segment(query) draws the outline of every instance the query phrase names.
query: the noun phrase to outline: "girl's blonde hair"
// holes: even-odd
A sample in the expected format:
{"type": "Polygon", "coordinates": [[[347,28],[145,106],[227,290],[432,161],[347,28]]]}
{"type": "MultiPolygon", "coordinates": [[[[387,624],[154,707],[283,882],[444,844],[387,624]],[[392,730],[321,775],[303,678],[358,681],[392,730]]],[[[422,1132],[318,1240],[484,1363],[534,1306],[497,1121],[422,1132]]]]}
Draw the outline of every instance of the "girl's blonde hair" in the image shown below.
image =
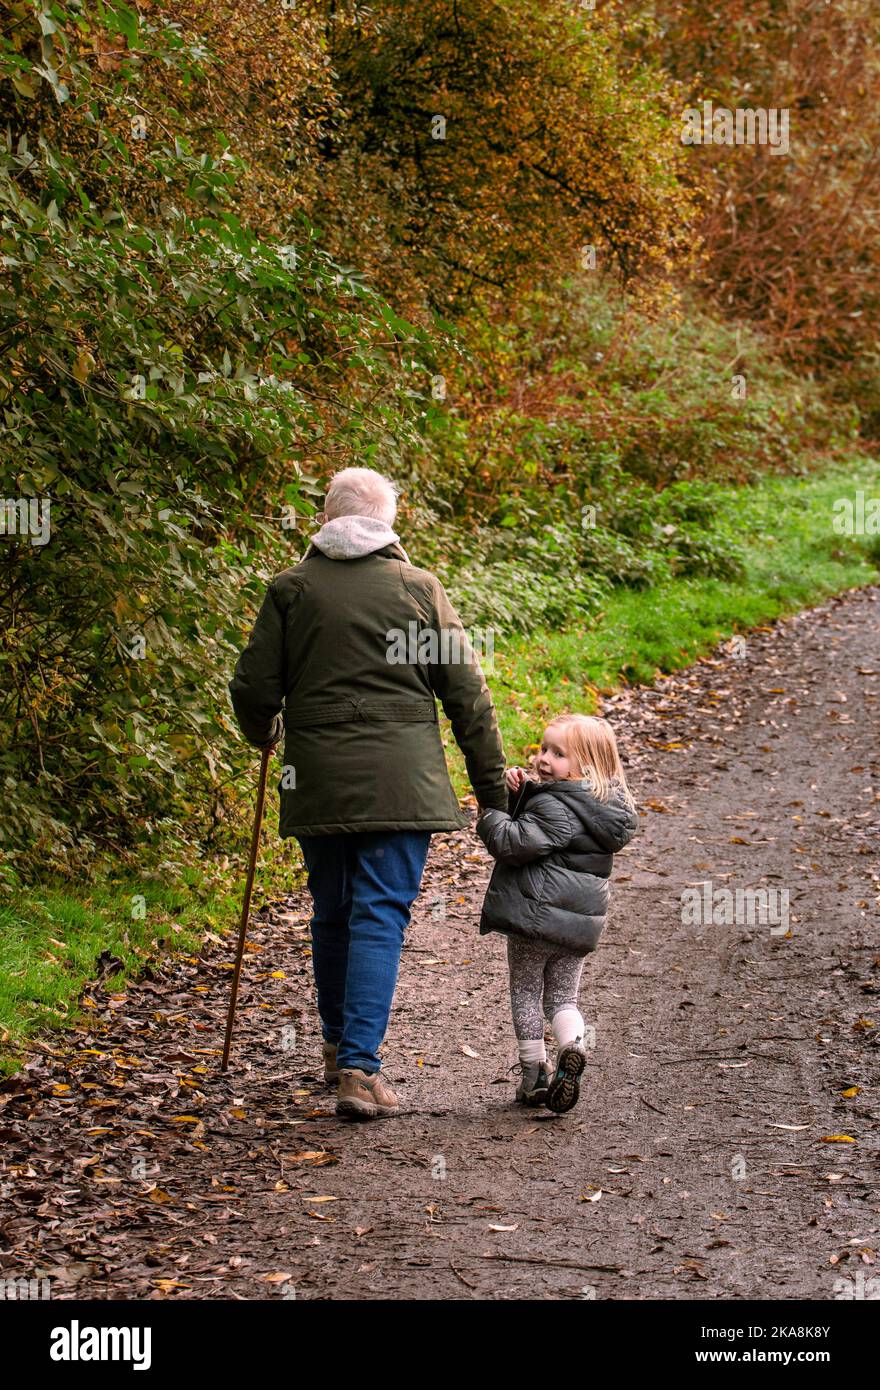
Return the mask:
{"type": "Polygon", "coordinates": [[[635,802],[626,780],[614,732],[608,721],[603,718],[576,714],[565,714],[552,719],[545,727],[565,730],[564,741],[567,753],[575,768],[569,775],[572,780],[580,777],[589,779],[594,793],[599,800],[607,801],[615,789],[619,789],[630,808],[635,809],[635,802]]]}

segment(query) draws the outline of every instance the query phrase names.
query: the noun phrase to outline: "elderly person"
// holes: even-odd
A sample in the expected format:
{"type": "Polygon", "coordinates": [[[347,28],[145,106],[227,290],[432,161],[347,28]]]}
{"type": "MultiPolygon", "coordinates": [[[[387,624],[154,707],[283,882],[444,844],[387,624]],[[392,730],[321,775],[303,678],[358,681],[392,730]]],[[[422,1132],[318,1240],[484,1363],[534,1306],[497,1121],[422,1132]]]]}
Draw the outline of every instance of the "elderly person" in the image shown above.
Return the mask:
{"type": "Polygon", "coordinates": [[[280,784],[280,836],[296,836],[303,852],[314,909],[311,925],[312,954],[327,1084],[338,1084],[336,1113],[365,1118],[396,1113],[399,1101],[381,1075],[379,1049],[386,1033],[411,906],[418,893],[432,832],[458,830],[468,825],[449,780],[438,721],[437,696],[464,756],[478,804],[507,810],[505,763],[493,702],[482,671],[441,582],[432,574],[411,564],[392,526],[398,505],[395,484],[369,468],[346,468],[333,477],[326,495],[324,519],[300,562],[272,579],[229,688],[235,713],[244,736],[258,748],[286,739],[280,784]]]}

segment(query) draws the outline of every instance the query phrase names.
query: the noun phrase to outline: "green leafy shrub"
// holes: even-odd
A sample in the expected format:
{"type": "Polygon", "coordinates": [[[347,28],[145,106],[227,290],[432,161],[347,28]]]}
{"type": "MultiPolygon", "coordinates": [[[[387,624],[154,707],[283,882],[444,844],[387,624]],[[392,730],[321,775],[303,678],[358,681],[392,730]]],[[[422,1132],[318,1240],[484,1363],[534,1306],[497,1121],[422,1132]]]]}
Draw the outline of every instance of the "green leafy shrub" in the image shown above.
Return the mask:
{"type": "MultiPolygon", "coordinates": [[[[225,686],[268,577],[299,557],[318,488],[312,468],[370,459],[394,472],[400,440],[418,437],[421,383],[430,379],[429,340],[318,246],[315,230],[302,218],[283,243],[254,236],[228,208],[237,162],[196,155],[182,140],[135,155],[100,119],[101,105],[88,75],[71,57],[64,101],[93,118],[95,141],[111,149],[99,202],[84,187],[79,163],[24,131],[0,152],[0,324],[5,350],[0,369],[0,398],[4,419],[0,464],[6,530],[0,551],[0,785],[4,791],[0,843],[25,872],[52,864],[73,873],[85,857],[191,839],[215,823],[246,759],[232,716],[225,686]],[[165,196],[150,222],[133,218],[120,195],[135,156],[164,184],[165,196]],[[50,536],[44,545],[19,525],[18,501],[50,506],[50,536]]],[[[125,104],[135,77],[123,71],[113,97],[125,104]]],[[[56,75],[64,57],[63,34],[45,35],[57,47],[56,75]]],[[[15,74],[26,82],[29,64],[16,53],[15,74]]],[[[107,10],[127,30],[132,14],[107,10]]]]}

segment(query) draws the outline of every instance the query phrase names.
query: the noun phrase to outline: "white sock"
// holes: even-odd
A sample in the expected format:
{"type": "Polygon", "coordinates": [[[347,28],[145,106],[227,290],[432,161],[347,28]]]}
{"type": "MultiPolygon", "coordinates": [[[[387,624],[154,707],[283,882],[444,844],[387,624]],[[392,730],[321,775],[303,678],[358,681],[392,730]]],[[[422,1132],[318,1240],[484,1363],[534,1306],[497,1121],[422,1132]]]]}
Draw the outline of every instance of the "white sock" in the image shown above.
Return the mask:
{"type": "Polygon", "coordinates": [[[557,1045],[560,1049],[583,1037],[584,1029],[584,1020],[577,1008],[567,1007],[557,1011],[553,1017],[551,1026],[557,1045]]]}
{"type": "Polygon", "coordinates": [[[546,1061],[546,1049],[544,1039],[536,1039],[518,1040],[519,1057],[524,1066],[531,1065],[546,1061]]]}

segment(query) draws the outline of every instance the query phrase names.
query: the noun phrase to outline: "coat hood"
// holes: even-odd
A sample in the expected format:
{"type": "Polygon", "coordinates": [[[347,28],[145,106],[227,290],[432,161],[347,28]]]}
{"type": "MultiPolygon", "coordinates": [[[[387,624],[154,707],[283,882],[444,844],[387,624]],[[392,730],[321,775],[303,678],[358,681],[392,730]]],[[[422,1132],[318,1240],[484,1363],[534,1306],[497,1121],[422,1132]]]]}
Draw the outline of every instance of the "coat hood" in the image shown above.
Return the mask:
{"type": "Polygon", "coordinates": [[[408,563],[408,557],[399,542],[399,537],[392,527],[380,519],[356,514],[350,514],[335,518],[327,522],[310,538],[312,544],[330,558],[340,560],[359,558],[396,542],[408,563]]]}
{"type": "Polygon", "coordinates": [[[615,790],[607,801],[597,798],[583,781],[560,780],[536,784],[536,793],[550,794],[563,801],[594,839],[603,845],[607,852],[616,853],[631,840],[638,826],[637,815],[627,804],[621,792],[615,790]]]}

